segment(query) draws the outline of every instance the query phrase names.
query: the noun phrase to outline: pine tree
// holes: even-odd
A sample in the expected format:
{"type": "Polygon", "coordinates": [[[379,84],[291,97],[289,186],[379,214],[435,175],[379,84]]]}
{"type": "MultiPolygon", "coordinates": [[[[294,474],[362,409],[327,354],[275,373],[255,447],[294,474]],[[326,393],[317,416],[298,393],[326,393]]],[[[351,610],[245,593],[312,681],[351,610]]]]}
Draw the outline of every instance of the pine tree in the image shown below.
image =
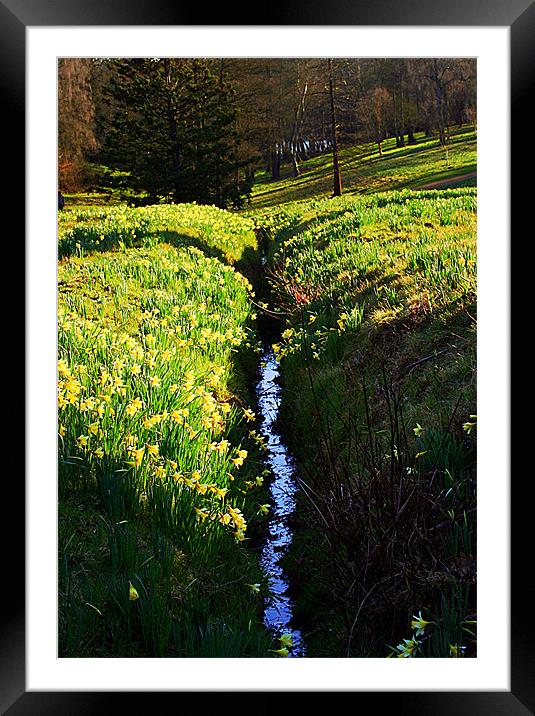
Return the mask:
{"type": "Polygon", "coordinates": [[[110,89],[110,98],[116,106],[107,139],[103,158],[113,167],[127,173],[126,184],[137,191],[146,193],[148,202],[153,203],[161,199],[179,202],[193,201],[220,206],[239,205],[250,188],[238,179],[236,153],[238,139],[234,128],[235,110],[231,89],[212,60],[164,58],[160,59],[133,59],[116,61],[110,89]]]}

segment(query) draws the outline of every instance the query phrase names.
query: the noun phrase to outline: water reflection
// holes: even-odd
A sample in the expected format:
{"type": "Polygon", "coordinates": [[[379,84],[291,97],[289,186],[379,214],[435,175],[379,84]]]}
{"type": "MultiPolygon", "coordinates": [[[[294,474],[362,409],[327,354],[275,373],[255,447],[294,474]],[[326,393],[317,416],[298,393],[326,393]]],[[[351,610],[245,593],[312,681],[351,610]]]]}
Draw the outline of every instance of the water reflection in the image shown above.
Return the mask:
{"type": "Polygon", "coordinates": [[[292,532],[287,523],[287,518],[295,510],[295,496],[297,485],[294,478],[295,465],[280,435],[276,432],[275,425],[278,415],[281,399],[281,389],[278,382],[279,368],[271,348],[265,348],[261,362],[261,378],[257,386],[257,392],[261,422],[260,428],[268,448],[266,460],[274,475],[270,488],[272,509],[269,533],[261,554],[261,565],[273,596],[266,605],[264,623],[279,636],[283,633],[291,633],[293,642],[289,657],[305,656],[305,648],[301,632],[290,627],[293,613],[293,603],[288,595],[289,583],[280,562],[292,539],[292,532]]]}

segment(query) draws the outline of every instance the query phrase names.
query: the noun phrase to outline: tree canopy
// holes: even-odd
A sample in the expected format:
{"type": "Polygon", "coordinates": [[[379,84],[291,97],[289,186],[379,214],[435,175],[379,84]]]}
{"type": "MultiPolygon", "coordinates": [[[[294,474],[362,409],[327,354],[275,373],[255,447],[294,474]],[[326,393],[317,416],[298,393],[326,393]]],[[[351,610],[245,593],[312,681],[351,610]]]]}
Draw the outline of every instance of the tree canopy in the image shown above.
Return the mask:
{"type": "Polygon", "coordinates": [[[380,155],[384,138],[395,137],[397,146],[414,143],[417,130],[436,137],[441,144],[448,144],[448,126],[476,120],[476,60],[444,58],[353,58],[349,59],[299,58],[140,58],[132,59],[62,59],[59,63],[59,180],[63,189],[86,183],[88,162],[106,166],[115,183],[131,189],[150,203],[158,201],[193,201],[225,207],[242,205],[250,193],[255,171],[263,168],[276,180],[284,163],[290,164],[295,177],[300,173],[300,162],[317,154],[359,142],[375,142],[380,155]]]}

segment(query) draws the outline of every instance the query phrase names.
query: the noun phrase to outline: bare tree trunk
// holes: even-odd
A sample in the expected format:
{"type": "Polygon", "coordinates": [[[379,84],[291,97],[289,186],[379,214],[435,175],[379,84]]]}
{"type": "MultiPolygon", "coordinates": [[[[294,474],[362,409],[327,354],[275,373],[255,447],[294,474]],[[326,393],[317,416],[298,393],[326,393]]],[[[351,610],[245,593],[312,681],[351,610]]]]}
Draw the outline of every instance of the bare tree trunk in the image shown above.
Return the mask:
{"type": "Polygon", "coordinates": [[[439,76],[438,64],[436,58],[433,61],[433,74],[437,114],[439,135],[439,139],[441,146],[445,146],[447,140],[445,128],[444,109],[444,89],[441,76],[439,76]]]}
{"type": "Polygon", "coordinates": [[[334,102],[333,72],[332,71],[332,60],[328,58],[329,78],[330,104],[331,114],[332,138],[333,156],[333,196],[341,196],[342,192],[342,187],[341,176],[339,166],[336,123],[335,107],[334,102]]]}
{"type": "Polygon", "coordinates": [[[289,148],[294,177],[298,177],[300,173],[298,162],[299,144],[302,148],[301,136],[301,132],[305,114],[305,108],[308,85],[306,79],[301,84],[301,77],[299,61],[297,61],[297,77],[296,81],[297,99],[294,111],[294,118],[289,148]]]}
{"type": "Polygon", "coordinates": [[[291,157],[292,167],[292,173],[293,177],[297,177],[300,175],[300,171],[296,154],[293,152],[291,157]]]}
{"type": "Polygon", "coordinates": [[[280,152],[277,146],[271,153],[271,174],[272,180],[280,179],[280,152]]]}

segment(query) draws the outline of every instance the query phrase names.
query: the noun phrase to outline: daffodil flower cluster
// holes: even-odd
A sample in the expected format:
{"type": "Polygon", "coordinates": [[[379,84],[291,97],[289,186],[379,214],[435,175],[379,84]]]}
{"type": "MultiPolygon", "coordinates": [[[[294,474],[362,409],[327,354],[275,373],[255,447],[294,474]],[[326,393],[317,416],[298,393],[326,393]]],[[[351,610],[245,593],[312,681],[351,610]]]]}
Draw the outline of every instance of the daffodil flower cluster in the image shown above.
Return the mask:
{"type": "Polygon", "coordinates": [[[420,645],[421,642],[414,637],[411,639],[404,639],[396,648],[398,651],[397,658],[411,658],[415,656],[415,653],[420,645]]]}
{"type": "MultiPolygon", "coordinates": [[[[411,622],[411,628],[413,632],[410,639],[403,639],[402,642],[395,647],[390,647],[390,653],[387,658],[394,656],[401,658],[413,658],[421,654],[421,650],[425,640],[429,636],[430,626],[436,627],[435,621],[426,620],[422,617],[422,613],[420,610],[417,615],[413,615],[411,622]]],[[[449,644],[449,656],[453,658],[459,658],[464,656],[466,651],[466,647],[458,644],[449,644]]],[[[464,620],[463,625],[476,623],[472,621],[464,620]]],[[[463,630],[474,636],[473,632],[464,627],[463,630]]]]}
{"type": "Polygon", "coordinates": [[[318,313],[320,331],[307,337],[308,359],[318,360],[330,331],[336,334],[358,329],[363,322],[365,303],[367,323],[371,329],[377,324],[403,316],[438,310],[455,299],[461,301],[474,295],[476,287],[476,203],[474,189],[460,189],[421,200],[403,191],[358,197],[340,197],[335,200],[318,200],[266,210],[258,220],[271,234],[279,247],[272,257],[272,285],[279,302],[294,317],[288,327],[295,334],[281,339],[277,353],[280,358],[295,352],[305,341],[298,327],[318,313]],[[440,225],[440,240],[427,227],[431,221],[440,225]],[[306,227],[301,230],[303,216],[307,216],[306,227]]]}
{"type": "Polygon", "coordinates": [[[272,346],[278,363],[286,356],[299,353],[308,360],[319,360],[326,347],[330,336],[334,334],[340,335],[349,330],[356,330],[363,320],[364,306],[356,306],[350,309],[342,309],[335,319],[325,317],[318,322],[318,313],[306,310],[300,318],[301,325],[295,323],[295,318],[289,323],[287,328],[282,332],[280,341],[272,346]],[[334,321],[334,325],[327,325],[334,321]]]}
{"type": "Polygon", "coordinates": [[[59,257],[70,255],[84,256],[95,250],[109,250],[120,248],[124,251],[133,246],[152,247],[156,240],[165,240],[180,227],[180,234],[190,237],[193,244],[197,241],[217,253],[223,251],[230,262],[238,260],[246,247],[255,247],[254,224],[252,219],[211,206],[189,203],[139,207],[135,208],[122,205],[106,208],[99,207],[59,214],[59,257]]]}
{"type": "Polygon", "coordinates": [[[473,414],[475,415],[470,415],[470,420],[464,423],[463,425],[463,429],[466,433],[469,436],[473,429],[477,424],[477,415],[473,414]]]}
{"type": "Polygon", "coordinates": [[[284,633],[279,637],[280,647],[277,649],[271,649],[270,651],[278,657],[288,657],[291,649],[293,645],[293,639],[291,633],[284,633]]]}
{"type": "Polygon", "coordinates": [[[427,621],[423,619],[421,611],[419,611],[417,615],[413,615],[411,623],[411,627],[413,633],[410,639],[405,639],[394,648],[390,646],[391,652],[388,657],[396,656],[399,658],[413,658],[417,656],[423,641],[420,637],[425,637],[426,631],[430,625],[435,623],[431,621],[427,621]]]}
{"type": "MultiPolygon", "coordinates": [[[[226,265],[194,248],[176,248],[160,245],[151,249],[136,249],[65,260],[59,264],[58,342],[58,406],[61,465],[75,460],[87,470],[129,470],[142,491],[154,484],[175,486],[170,494],[183,498],[194,514],[198,525],[218,524],[230,531],[237,541],[244,541],[248,523],[243,511],[250,488],[239,476],[250,453],[242,444],[232,445],[226,434],[232,426],[239,426],[244,439],[262,446],[262,437],[244,427],[257,419],[252,409],[239,407],[228,387],[232,351],[255,340],[249,325],[251,288],[246,279],[226,265]]],[[[260,509],[252,501],[251,515],[260,509]]],[[[261,512],[267,511],[268,505],[260,505],[261,512]]]]}

